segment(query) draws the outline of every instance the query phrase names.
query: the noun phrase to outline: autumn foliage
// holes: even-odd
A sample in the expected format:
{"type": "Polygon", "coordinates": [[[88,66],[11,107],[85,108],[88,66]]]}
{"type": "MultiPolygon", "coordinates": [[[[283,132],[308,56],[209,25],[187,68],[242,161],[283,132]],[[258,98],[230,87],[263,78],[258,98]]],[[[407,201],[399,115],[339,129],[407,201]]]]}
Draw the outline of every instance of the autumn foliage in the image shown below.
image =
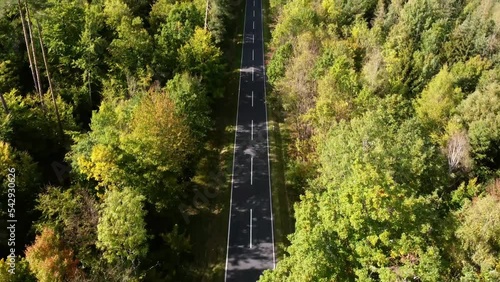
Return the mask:
{"type": "Polygon", "coordinates": [[[30,268],[40,282],[50,282],[67,281],[79,275],[79,271],[77,268],[78,260],[74,258],[73,251],[65,247],[54,231],[46,227],[37,237],[33,245],[29,246],[26,250],[26,258],[29,263],[30,268]]]}

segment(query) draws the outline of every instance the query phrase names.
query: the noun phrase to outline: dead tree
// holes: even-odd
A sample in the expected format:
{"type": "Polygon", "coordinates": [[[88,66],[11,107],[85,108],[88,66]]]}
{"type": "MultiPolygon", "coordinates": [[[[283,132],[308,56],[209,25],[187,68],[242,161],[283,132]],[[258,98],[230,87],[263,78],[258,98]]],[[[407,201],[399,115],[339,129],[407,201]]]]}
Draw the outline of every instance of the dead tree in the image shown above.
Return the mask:
{"type": "Polygon", "coordinates": [[[22,25],[24,38],[25,43],[27,52],[30,69],[31,72],[35,90],[38,93],[40,93],[39,88],[38,90],[37,82],[35,74],[31,55],[30,46],[26,29],[25,21],[25,17],[22,10],[22,5],[20,0],[18,0],[18,7],[22,25]]]}
{"type": "MultiPolygon", "coordinates": [[[[93,103],[92,98],[92,85],[91,87],[92,79],[92,68],[88,67],[88,72],[87,77],[89,100],[91,108],[92,108],[93,103]]],[[[87,10],[86,12],[86,16],[85,21],[87,26],[86,27],[88,31],[88,43],[92,42],[92,36],[90,23],[90,19],[87,18],[87,10]]],[[[91,65],[91,61],[90,54],[88,51],[87,56],[87,66],[91,65]]],[[[90,3],[89,3],[86,8],[86,9],[90,10],[90,3]]]]}
{"type": "Polygon", "coordinates": [[[31,21],[28,4],[26,0],[25,2],[25,8],[26,12],[28,29],[29,33],[33,58],[33,63],[34,63],[36,79],[39,93],[42,105],[43,109],[45,107],[44,106],[42,90],[39,72],[36,56],[36,53],[33,39],[33,35],[31,25],[31,21]]]}
{"type": "Polygon", "coordinates": [[[209,7],[210,3],[209,0],[206,0],[206,9],[205,14],[204,25],[204,29],[207,30],[208,26],[208,20],[210,5],[209,7]]]}
{"type": "Polygon", "coordinates": [[[453,134],[448,141],[447,148],[446,148],[449,167],[450,172],[456,171],[460,169],[468,170],[470,167],[470,156],[469,158],[470,148],[469,142],[465,132],[458,132],[453,134]]]}
{"type": "Polygon", "coordinates": [[[44,47],[42,31],[41,27],[38,21],[39,20],[36,20],[40,45],[41,50],[44,63],[50,91],[55,110],[57,120],[61,137],[62,139],[63,133],[63,129],[60,116],[53,89],[49,70],[45,52],[44,47]]]}

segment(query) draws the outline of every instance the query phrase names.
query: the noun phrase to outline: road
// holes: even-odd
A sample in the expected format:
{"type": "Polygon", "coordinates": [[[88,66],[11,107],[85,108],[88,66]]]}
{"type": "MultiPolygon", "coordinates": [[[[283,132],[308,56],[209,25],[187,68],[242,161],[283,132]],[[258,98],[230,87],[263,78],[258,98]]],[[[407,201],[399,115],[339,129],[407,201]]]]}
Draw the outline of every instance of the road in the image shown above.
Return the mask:
{"type": "Polygon", "coordinates": [[[262,0],[246,0],[241,64],[237,111],[231,194],[225,275],[225,282],[235,281],[242,282],[250,281],[255,282],[265,269],[273,269],[275,265],[274,238],[269,159],[269,148],[267,120],[264,55],[262,5],[262,0]]]}

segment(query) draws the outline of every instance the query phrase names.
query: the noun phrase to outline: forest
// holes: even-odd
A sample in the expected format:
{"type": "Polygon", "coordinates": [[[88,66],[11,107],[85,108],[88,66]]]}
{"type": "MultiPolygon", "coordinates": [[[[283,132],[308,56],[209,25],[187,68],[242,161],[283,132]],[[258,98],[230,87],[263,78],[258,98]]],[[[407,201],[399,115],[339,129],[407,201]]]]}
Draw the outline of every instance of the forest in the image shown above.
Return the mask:
{"type": "MultiPolygon", "coordinates": [[[[235,37],[241,36],[243,1],[213,0],[1,0],[0,5],[0,143],[0,282],[117,281],[220,281],[225,259],[230,165],[234,133],[225,127],[234,127],[236,66],[240,61],[235,37]],[[16,219],[14,257],[9,241],[8,219],[16,219]],[[15,260],[15,275],[8,271],[15,260]],[[6,200],[15,197],[15,206],[6,200]]],[[[274,270],[266,270],[259,281],[461,281],[500,281],[500,55],[500,0],[270,0],[264,4],[269,39],[266,43],[267,105],[282,138],[284,187],[290,205],[293,228],[274,270]]],[[[271,167],[278,166],[274,157],[271,167]]]]}
{"type": "Polygon", "coordinates": [[[135,0],[1,0],[0,5],[0,96],[2,103],[0,115],[0,146],[1,218],[0,281],[201,281],[206,275],[198,246],[208,239],[191,238],[197,234],[188,223],[192,220],[184,212],[189,208],[206,164],[206,156],[214,130],[216,105],[225,95],[224,82],[232,75],[227,64],[227,51],[237,27],[233,25],[242,5],[222,0],[207,1],[135,0]],[[6,219],[17,219],[15,231],[15,246],[7,245],[7,239],[11,238],[6,219]],[[7,206],[7,199],[13,197],[18,201],[7,206]],[[15,273],[8,271],[15,260],[15,273]]]}
{"type": "Polygon", "coordinates": [[[270,107],[279,121],[285,145],[286,188],[293,197],[295,226],[284,257],[279,259],[275,270],[267,270],[259,281],[500,281],[500,2],[495,0],[392,0],[271,0],[271,40],[268,46],[268,77],[271,88],[270,107]]]}

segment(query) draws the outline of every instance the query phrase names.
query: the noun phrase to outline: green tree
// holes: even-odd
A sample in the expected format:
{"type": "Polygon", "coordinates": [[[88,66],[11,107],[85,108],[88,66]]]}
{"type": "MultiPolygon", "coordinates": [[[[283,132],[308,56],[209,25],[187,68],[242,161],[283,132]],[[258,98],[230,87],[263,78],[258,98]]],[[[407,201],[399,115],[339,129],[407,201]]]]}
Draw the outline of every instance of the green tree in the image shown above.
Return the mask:
{"type": "Polygon", "coordinates": [[[144,196],[129,188],[125,188],[121,191],[113,189],[107,191],[104,196],[104,201],[101,207],[100,218],[97,228],[98,240],[96,246],[103,251],[103,257],[111,264],[118,262],[128,262],[132,264],[145,257],[147,253],[147,232],[145,228],[145,224],[144,217],[146,213],[143,207],[144,196]]]}
{"type": "Polygon", "coordinates": [[[87,3],[84,6],[84,15],[85,23],[78,45],[79,58],[75,61],[75,65],[81,70],[81,75],[82,85],[80,89],[86,95],[81,95],[80,99],[83,100],[81,104],[88,105],[90,109],[97,101],[96,96],[97,97],[96,93],[99,88],[101,80],[105,75],[106,68],[102,66],[106,53],[106,49],[109,43],[103,34],[105,26],[105,19],[102,5],[87,3]]]}
{"type": "Polygon", "coordinates": [[[352,1],[330,0],[322,0],[321,3],[322,7],[325,11],[326,15],[326,21],[333,23],[336,27],[340,28],[347,25],[351,24],[354,20],[357,15],[371,15],[376,7],[378,1],[374,0],[360,1],[352,1]]]}
{"type": "Polygon", "coordinates": [[[201,28],[196,28],[191,38],[179,50],[179,55],[180,69],[201,77],[202,81],[207,85],[207,89],[212,96],[213,97],[219,97],[221,94],[219,89],[224,68],[221,60],[222,56],[222,51],[214,44],[211,33],[201,28]]]}
{"type": "Polygon", "coordinates": [[[314,1],[310,0],[297,0],[288,2],[283,8],[282,12],[279,16],[277,23],[273,31],[273,39],[271,45],[276,47],[281,46],[289,42],[295,45],[296,41],[294,39],[301,33],[307,31],[311,31],[315,29],[319,23],[319,16],[313,5],[314,1]]]}
{"type": "Polygon", "coordinates": [[[448,61],[451,62],[464,61],[475,56],[480,55],[481,57],[490,58],[495,56],[499,49],[499,39],[494,35],[498,33],[498,14],[495,14],[495,10],[498,9],[498,4],[493,1],[468,1],[462,11],[462,15],[456,19],[459,21],[450,32],[449,39],[443,47],[448,61]]]}
{"type": "Polygon", "coordinates": [[[231,2],[227,0],[215,0],[210,3],[210,7],[207,22],[207,28],[213,36],[214,40],[217,44],[223,42],[226,36],[227,29],[230,29],[231,27],[227,25],[230,19],[234,20],[235,18],[232,9],[234,9],[231,2]]]}
{"type": "Polygon", "coordinates": [[[12,268],[11,267],[8,259],[0,259],[0,282],[35,282],[37,281],[35,277],[31,271],[30,271],[28,263],[25,258],[19,256],[15,258],[15,270],[13,274],[8,270],[12,268]]]}
{"type": "Polygon", "coordinates": [[[479,56],[475,56],[465,62],[457,62],[452,66],[450,71],[454,77],[456,85],[461,88],[464,93],[469,94],[475,91],[480,78],[485,71],[491,68],[491,63],[490,61],[479,56]]]}
{"type": "Polygon", "coordinates": [[[498,170],[498,163],[500,159],[500,151],[498,150],[500,142],[500,86],[498,74],[498,70],[494,70],[486,72],[475,92],[467,97],[458,108],[459,115],[457,117],[468,131],[468,136],[470,140],[472,157],[474,161],[475,169],[481,176],[486,176],[498,170]]]}
{"type": "Polygon", "coordinates": [[[294,47],[293,54],[290,60],[291,63],[285,72],[284,77],[275,83],[275,94],[281,102],[282,109],[287,112],[287,117],[289,121],[289,132],[294,141],[291,145],[289,154],[294,157],[304,160],[308,158],[309,154],[312,150],[311,145],[312,128],[311,119],[305,117],[311,111],[314,106],[316,90],[317,86],[312,72],[311,71],[315,66],[315,62],[318,56],[318,48],[317,41],[318,39],[314,33],[305,32],[299,36],[298,40],[299,44],[294,47]]]}
{"type": "Polygon", "coordinates": [[[355,100],[360,90],[357,75],[353,65],[353,61],[344,56],[340,56],[335,59],[335,63],[331,66],[327,72],[318,83],[318,96],[316,101],[314,117],[318,128],[324,128],[328,129],[328,125],[333,120],[349,120],[355,108],[355,100]]]}
{"type": "MultiPolygon", "coordinates": [[[[388,73],[392,93],[400,93],[413,96],[421,91],[429,79],[439,70],[441,65],[440,57],[439,51],[445,40],[448,33],[447,19],[450,15],[449,10],[455,8],[451,1],[446,1],[441,4],[436,2],[421,0],[414,0],[405,3],[395,16],[397,19],[393,26],[391,27],[384,45],[384,59],[388,73]]],[[[394,6],[401,5],[400,1],[394,1],[394,6]]],[[[392,12],[390,7],[389,14],[392,12]]]]}
{"type": "Polygon", "coordinates": [[[464,267],[462,272],[464,277],[473,276],[478,281],[495,281],[500,279],[500,255],[498,250],[500,249],[500,216],[494,211],[500,209],[500,202],[498,198],[498,187],[492,186],[492,192],[468,202],[463,206],[461,210],[457,213],[460,224],[456,231],[456,235],[460,241],[466,254],[466,259],[462,261],[464,267]]]}
{"type": "Polygon", "coordinates": [[[444,128],[456,108],[463,98],[463,94],[460,88],[455,87],[453,74],[449,72],[447,67],[444,67],[429,83],[422,93],[420,97],[416,99],[415,109],[418,117],[431,125],[436,127],[436,130],[444,128]]]}
{"type": "Polygon", "coordinates": [[[24,73],[25,61],[27,60],[25,50],[24,48],[19,48],[24,42],[22,32],[20,34],[21,26],[21,22],[18,17],[17,3],[13,1],[4,1],[0,6],[0,33],[0,62],[0,93],[8,92],[15,88],[21,88],[24,90],[29,90],[33,88],[33,84],[32,80],[21,80],[21,73],[24,73]]]}
{"type": "Polygon", "coordinates": [[[400,121],[391,117],[389,107],[366,113],[362,118],[354,118],[350,123],[342,122],[332,128],[319,145],[320,176],[314,181],[296,206],[296,232],[290,236],[292,244],[287,250],[288,254],[278,265],[275,271],[266,273],[260,281],[378,281],[394,281],[419,277],[424,281],[441,281],[446,273],[445,261],[440,246],[441,231],[434,215],[440,212],[440,200],[435,195],[444,190],[445,182],[442,176],[446,173],[444,159],[440,156],[439,151],[425,136],[425,132],[414,120],[400,121]]]}
{"type": "Polygon", "coordinates": [[[288,42],[288,43],[284,44],[280,46],[273,52],[272,59],[269,63],[267,70],[267,74],[269,78],[268,81],[273,84],[278,81],[278,79],[283,77],[285,74],[286,68],[293,51],[292,44],[288,42]]]}
{"type": "Polygon", "coordinates": [[[0,86],[1,84],[0,93],[10,92],[9,91],[16,87],[17,83],[17,78],[14,73],[15,69],[12,68],[12,64],[10,60],[0,62],[0,86]]]}
{"type": "Polygon", "coordinates": [[[163,82],[171,78],[178,68],[179,60],[179,49],[192,37],[196,27],[202,26],[203,22],[202,15],[192,2],[182,2],[171,4],[166,1],[158,1],[153,6],[150,15],[150,23],[154,33],[155,50],[153,56],[153,66],[156,76],[163,82]]]}
{"type": "MultiPolygon", "coordinates": [[[[16,246],[23,246],[32,240],[30,232],[31,226],[31,221],[35,220],[37,215],[34,211],[35,201],[37,193],[41,190],[41,176],[37,166],[27,152],[17,150],[8,143],[0,140],[0,198],[5,199],[3,207],[0,211],[0,217],[7,219],[8,217],[7,210],[14,207],[16,218],[22,219],[16,225],[17,236],[16,241],[16,246]],[[13,202],[7,201],[9,193],[14,193],[15,206],[8,206],[13,202]],[[14,191],[9,189],[14,188],[14,191]],[[10,182],[14,183],[14,186],[10,182]]],[[[7,244],[9,237],[9,230],[5,229],[0,231],[0,239],[6,243],[1,246],[3,252],[7,253],[10,248],[7,244]]]]}
{"type": "MultiPolygon", "coordinates": [[[[65,150],[64,148],[67,144],[66,134],[77,129],[73,117],[73,113],[72,106],[67,104],[58,96],[56,100],[61,118],[63,128],[66,132],[65,136],[60,136],[57,125],[57,120],[50,95],[44,95],[44,101],[45,107],[40,106],[39,97],[34,95],[30,95],[23,97],[15,91],[12,91],[4,96],[10,110],[10,114],[0,113],[0,117],[2,121],[0,132],[3,134],[2,138],[13,146],[19,150],[28,152],[32,158],[43,167],[50,167],[52,162],[56,158],[61,157],[65,150]]],[[[55,176],[50,175],[53,179],[55,176]]]]}
{"type": "Polygon", "coordinates": [[[206,135],[211,128],[212,123],[210,117],[210,100],[202,84],[200,79],[192,76],[187,73],[174,75],[176,76],[167,83],[166,90],[169,96],[175,104],[176,112],[179,115],[184,117],[195,139],[201,142],[205,139],[206,135]]]}
{"type": "Polygon", "coordinates": [[[111,56],[108,61],[109,68],[115,77],[122,85],[127,85],[129,92],[134,86],[134,82],[138,79],[137,74],[146,71],[151,59],[151,54],[153,50],[152,41],[150,36],[147,31],[143,27],[143,20],[139,17],[133,17],[129,7],[125,3],[120,0],[105,0],[104,14],[106,18],[106,22],[110,28],[114,30],[115,34],[110,44],[108,49],[111,56]]]}

